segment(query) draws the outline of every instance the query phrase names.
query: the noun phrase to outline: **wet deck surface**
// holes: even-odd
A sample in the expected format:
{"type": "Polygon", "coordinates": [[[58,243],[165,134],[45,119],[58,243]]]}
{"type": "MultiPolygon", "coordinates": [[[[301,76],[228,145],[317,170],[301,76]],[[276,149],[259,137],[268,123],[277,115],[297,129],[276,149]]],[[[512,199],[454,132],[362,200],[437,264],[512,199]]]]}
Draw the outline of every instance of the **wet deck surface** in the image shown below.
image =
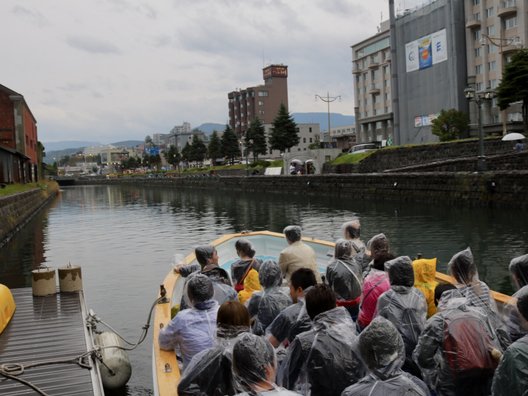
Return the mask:
{"type": "MultiPolygon", "coordinates": [[[[27,364],[34,362],[71,359],[80,356],[88,350],[85,332],[82,307],[84,303],[82,294],[76,293],[59,294],[45,297],[33,297],[31,288],[11,289],[16,303],[16,312],[10,324],[0,336],[0,364],[13,363],[27,364]]],[[[83,368],[76,364],[67,364],[63,363],[36,367],[27,369],[18,377],[34,384],[49,395],[87,395],[100,396],[102,392],[97,385],[94,389],[92,377],[93,370],[83,368]]],[[[36,391],[14,380],[6,378],[0,375],[0,395],[6,396],[17,395],[40,395],[36,391]]]]}

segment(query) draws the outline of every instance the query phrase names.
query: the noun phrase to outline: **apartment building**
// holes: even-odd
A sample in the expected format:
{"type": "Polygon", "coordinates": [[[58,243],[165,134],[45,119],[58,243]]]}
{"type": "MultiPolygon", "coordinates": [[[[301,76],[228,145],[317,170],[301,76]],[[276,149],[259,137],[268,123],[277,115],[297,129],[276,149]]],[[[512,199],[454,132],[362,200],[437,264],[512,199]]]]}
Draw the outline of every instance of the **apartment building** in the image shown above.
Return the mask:
{"type": "Polygon", "coordinates": [[[239,137],[243,136],[246,132],[251,122],[258,117],[263,124],[271,124],[277,115],[281,104],[284,104],[288,109],[288,94],[287,87],[288,67],[284,65],[269,65],[263,69],[263,73],[264,85],[260,85],[240,90],[233,91],[228,93],[229,125],[239,137]]]}
{"type": "Polygon", "coordinates": [[[391,86],[390,32],[389,20],[381,23],[378,33],[356,44],[352,45],[353,75],[355,98],[355,106],[354,110],[356,122],[357,143],[362,143],[385,140],[392,134],[393,124],[391,86]]]}
{"type": "MultiPolygon", "coordinates": [[[[502,72],[514,53],[528,41],[528,28],[525,15],[528,11],[528,5],[526,1],[520,0],[465,0],[466,51],[468,83],[473,86],[476,92],[494,92],[502,78],[502,72]]],[[[498,108],[496,98],[482,102],[482,123],[485,133],[499,133],[511,130],[522,130],[522,111],[521,104],[515,104],[502,113],[498,108]]],[[[470,115],[471,123],[476,127],[477,108],[476,104],[472,102],[470,115]]]]}
{"type": "Polygon", "coordinates": [[[346,126],[335,127],[331,127],[329,135],[330,142],[335,143],[335,147],[342,150],[347,150],[357,143],[356,125],[344,125],[346,126]]]}
{"type": "MultiPolygon", "coordinates": [[[[299,138],[299,144],[290,148],[291,149],[286,150],[287,153],[301,154],[307,152],[312,144],[316,144],[318,145],[321,140],[321,136],[320,127],[319,123],[297,123],[297,131],[299,138]]],[[[268,154],[263,157],[274,158],[281,158],[280,152],[277,150],[271,150],[271,146],[268,149],[268,154]]],[[[269,143],[269,139],[271,132],[272,124],[264,124],[266,139],[269,143]]]]}

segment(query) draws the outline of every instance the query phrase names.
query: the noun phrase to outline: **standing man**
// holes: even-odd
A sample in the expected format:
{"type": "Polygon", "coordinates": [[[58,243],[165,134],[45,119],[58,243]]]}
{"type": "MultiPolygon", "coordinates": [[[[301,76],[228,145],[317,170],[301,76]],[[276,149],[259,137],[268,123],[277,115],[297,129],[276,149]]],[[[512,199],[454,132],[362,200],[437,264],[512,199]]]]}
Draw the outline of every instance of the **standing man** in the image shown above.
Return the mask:
{"type": "Polygon", "coordinates": [[[307,268],[313,271],[316,276],[317,283],[321,283],[321,277],[317,269],[316,260],[316,255],[313,249],[301,241],[302,234],[301,227],[297,226],[287,226],[283,231],[286,239],[289,246],[284,249],[280,254],[279,259],[279,265],[284,276],[288,282],[293,272],[300,268],[307,268]]]}

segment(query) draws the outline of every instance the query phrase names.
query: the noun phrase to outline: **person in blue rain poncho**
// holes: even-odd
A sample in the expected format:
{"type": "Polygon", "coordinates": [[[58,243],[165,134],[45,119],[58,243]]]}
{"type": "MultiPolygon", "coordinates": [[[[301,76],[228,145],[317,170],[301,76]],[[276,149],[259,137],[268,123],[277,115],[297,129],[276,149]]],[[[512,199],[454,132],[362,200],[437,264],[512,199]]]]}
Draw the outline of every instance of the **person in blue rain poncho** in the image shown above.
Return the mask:
{"type": "Polygon", "coordinates": [[[190,302],[191,308],[181,311],[164,327],[160,330],[159,337],[160,348],[166,350],[173,350],[181,352],[182,360],[184,369],[196,354],[212,346],[216,331],[216,319],[219,306],[217,302],[212,299],[214,292],[213,285],[210,279],[206,275],[198,274],[189,279],[187,290],[188,298],[190,302]]]}

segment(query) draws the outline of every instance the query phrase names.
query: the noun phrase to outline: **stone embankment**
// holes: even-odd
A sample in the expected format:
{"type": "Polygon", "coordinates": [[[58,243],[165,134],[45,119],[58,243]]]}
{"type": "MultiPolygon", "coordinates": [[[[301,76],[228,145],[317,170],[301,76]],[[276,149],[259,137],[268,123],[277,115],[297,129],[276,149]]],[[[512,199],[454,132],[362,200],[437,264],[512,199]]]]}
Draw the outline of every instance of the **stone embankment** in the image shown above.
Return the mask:
{"type": "Polygon", "coordinates": [[[293,200],[295,195],[337,196],[352,202],[356,200],[387,200],[417,202],[439,202],[461,206],[482,206],[528,208],[528,171],[497,171],[480,173],[466,172],[426,172],[347,174],[292,176],[213,177],[209,176],[202,176],[175,178],[158,178],[148,179],[126,178],[94,181],[80,181],[79,184],[128,184],[153,187],[157,186],[187,189],[201,189],[215,191],[220,194],[224,191],[242,191],[260,193],[272,193],[291,194],[293,200]]]}
{"type": "Polygon", "coordinates": [[[47,183],[44,187],[0,198],[0,247],[2,246],[40,210],[56,196],[58,192],[58,185],[54,183],[47,183]]]}

